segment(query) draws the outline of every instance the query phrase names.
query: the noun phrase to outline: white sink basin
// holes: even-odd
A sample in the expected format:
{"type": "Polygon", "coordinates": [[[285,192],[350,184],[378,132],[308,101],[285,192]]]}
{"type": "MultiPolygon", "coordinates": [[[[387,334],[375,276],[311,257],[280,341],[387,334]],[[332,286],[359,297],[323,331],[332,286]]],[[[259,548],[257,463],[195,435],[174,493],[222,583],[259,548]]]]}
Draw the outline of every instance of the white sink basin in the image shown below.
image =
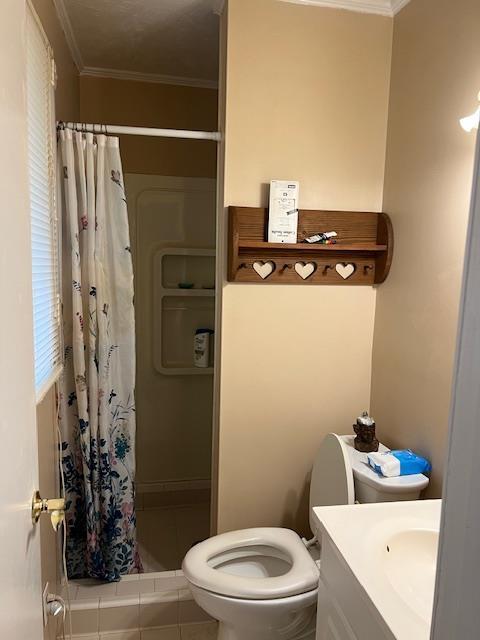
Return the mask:
{"type": "Polygon", "coordinates": [[[383,554],[384,568],[388,581],[408,606],[428,624],[431,619],[433,604],[439,532],[435,530],[421,529],[414,529],[396,533],[386,541],[383,554]]]}
{"type": "Polygon", "coordinates": [[[401,502],[325,507],[318,507],[313,510],[321,536],[328,536],[350,570],[369,598],[394,637],[399,640],[429,640],[434,593],[441,504],[440,500],[401,502]]]}

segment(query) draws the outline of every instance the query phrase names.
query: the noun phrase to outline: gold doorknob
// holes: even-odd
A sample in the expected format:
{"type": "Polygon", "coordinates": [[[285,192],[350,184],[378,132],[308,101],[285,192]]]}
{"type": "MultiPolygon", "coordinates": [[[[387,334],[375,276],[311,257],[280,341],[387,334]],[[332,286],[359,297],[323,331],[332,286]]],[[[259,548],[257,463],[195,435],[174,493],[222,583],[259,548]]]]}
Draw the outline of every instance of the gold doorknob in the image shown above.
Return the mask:
{"type": "Polygon", "coordinates": [[[32,501],[32,523],[36,525],[42,513],[46,513],[50,515],[52,526],[55,531],[57,531],[65,516],[65,498],[46,499],[42,499],[39,491],[36,491],[33,496],[32,501]]]}

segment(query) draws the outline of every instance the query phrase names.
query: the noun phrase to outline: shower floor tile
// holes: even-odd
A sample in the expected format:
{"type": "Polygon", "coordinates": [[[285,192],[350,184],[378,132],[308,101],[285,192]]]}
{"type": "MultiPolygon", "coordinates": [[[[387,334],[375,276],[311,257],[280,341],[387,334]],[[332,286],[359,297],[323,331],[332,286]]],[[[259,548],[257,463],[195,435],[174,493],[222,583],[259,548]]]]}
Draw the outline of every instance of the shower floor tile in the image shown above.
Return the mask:
{"type": "Polygon", "coordinates": [[[140,554],[145,572],[169,571],[179,569],[186,553],[193,544],[209,537],[209,503],[171,508],[155,508],[143,510],[137,510],[137,535],[140,554]]]}

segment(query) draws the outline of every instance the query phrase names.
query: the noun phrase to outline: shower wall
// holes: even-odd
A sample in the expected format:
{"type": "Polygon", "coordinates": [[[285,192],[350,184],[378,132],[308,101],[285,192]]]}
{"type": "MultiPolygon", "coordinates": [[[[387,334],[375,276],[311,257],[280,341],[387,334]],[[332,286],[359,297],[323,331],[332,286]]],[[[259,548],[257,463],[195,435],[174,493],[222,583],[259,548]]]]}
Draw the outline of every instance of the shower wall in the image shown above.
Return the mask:
{"type": "Polygon", "coordinates": [[[211,439],[213,383],[212,370],[196,369],[193,365],[193,336],[196,328],[213,328],[214,314],[214,265],[215,231],[215,180],[203,178],[178,178],[136,174],[125,174],[134,265],[137,350],[137,484],[139,495],[150,506],[161,506],[162,493],[178,490],[189,493],[189,500],[197,501],[201,492],[210,487],[211,439]],[[195,284],[195,290],[179,290],[178,284],[185,281],[195,284]]]}

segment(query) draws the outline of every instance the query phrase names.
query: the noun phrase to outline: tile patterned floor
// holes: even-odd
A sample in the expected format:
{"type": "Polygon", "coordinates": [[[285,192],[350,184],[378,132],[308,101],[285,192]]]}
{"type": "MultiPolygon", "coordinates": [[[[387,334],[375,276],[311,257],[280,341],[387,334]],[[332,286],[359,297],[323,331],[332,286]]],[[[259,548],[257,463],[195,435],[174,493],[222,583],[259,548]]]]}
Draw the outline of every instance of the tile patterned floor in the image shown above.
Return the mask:
{"type": "Polygon", "coordinates": [[[180,568],[183,558],[192,545],[197,542],[209,537],[209,520],[210,516],[208,503],[201,503],[196,505],[168,508],[137,508],[137,534],[140,554],[145,572],[155,572],[176,570],[180,568]]]}

